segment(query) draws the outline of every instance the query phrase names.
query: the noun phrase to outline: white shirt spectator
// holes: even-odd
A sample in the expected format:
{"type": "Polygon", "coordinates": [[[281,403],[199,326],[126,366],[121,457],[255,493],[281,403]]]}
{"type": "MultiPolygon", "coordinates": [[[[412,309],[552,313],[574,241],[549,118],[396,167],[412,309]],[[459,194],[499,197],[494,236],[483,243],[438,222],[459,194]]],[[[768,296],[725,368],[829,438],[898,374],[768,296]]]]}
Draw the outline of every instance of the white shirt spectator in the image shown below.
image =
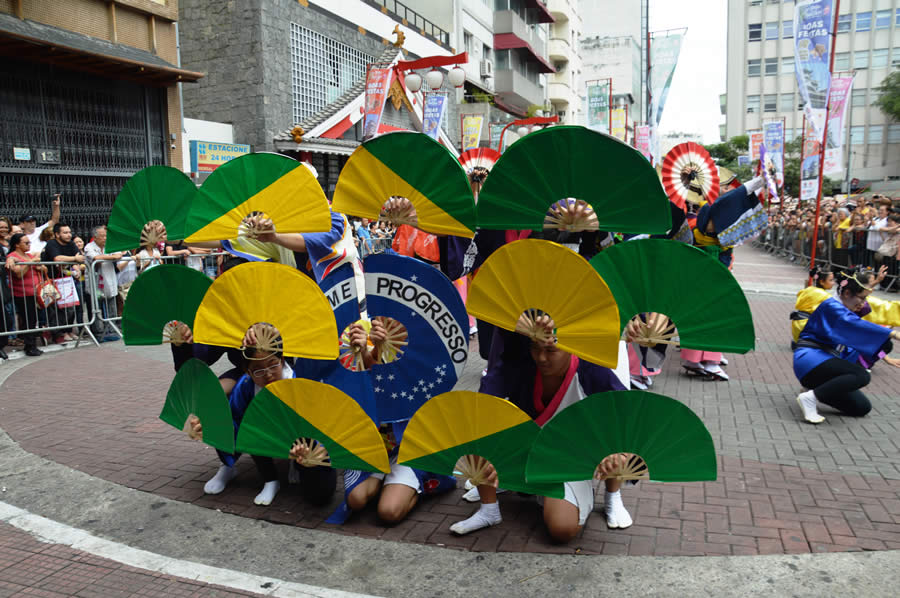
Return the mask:
{"type": "MultiPolygon", "coordinates": [[[[118,292],[118,274],[114,260],[101,260],[99,265],[95,269],[98,278],[97,285],[101,295],[106,298],[111,298],[117,296],[118,292]]],[[[93,241],[86,245],[84,250],[88,266],[93,268],[93,261],[97,256],[106,254],[103,248],[99,246],[93,241]]]]}
{"type": "Polygon", "coordinates": [[[881,246],[885,239],[884,234],[880,231],[888,226],[888,218],[876,218],[873,220],[868,232],[866,245],[868,250],[875,251],[881,246]]]}
{"type": "Polygon", "coordinates": [[[35,228],[34,232],[27,236],[31,242],[31,247],[30,252],[36,255],[40,255],[46,244],[46,242],[40,240],[40,235],[46,228],[52,224],[52,221],[48,221],[47,223],[35,228]]]}

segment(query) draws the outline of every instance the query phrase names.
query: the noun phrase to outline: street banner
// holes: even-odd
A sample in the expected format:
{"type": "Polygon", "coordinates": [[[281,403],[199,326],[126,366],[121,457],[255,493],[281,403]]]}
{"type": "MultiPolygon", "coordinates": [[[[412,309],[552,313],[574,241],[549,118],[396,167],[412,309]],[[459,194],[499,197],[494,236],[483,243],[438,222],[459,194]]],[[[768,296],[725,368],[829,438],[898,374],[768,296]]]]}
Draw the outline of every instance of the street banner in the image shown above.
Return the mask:
{"type": "Polygon", "coordinates": [[[616,108],[611,111],[611,132],[613,136],[625,142],[627,134],[627,123],[626,125],[627,115],[626,108],[622,107],[620,108],[616,108]]]}
{"type": "Polygon", "coordinates": [[[463,116],[462,129],[462,151],[477,148],[480,142],[481,133],[484,117],[480,115],[475,116],[463,116]]]}
{"type": "Polygon", "coordinates": [[[650,125],[640,125],[635,127],[635,147],[649,160],[651,156],[650,147],[650,125]]]}
{"type": "Polygon", "coordinates": [[[778,194],[775,169],[774,165],[768,155],[765,142],[759,147],[760,155],[760,161],[763,166],[762,170],[769,198],[780,196],[778,194]]]}
{"type": "Polygon", "coordinates": [[[426,98],[423,113],[423,133],[436,140],[439,138],[441,123],[447,103],[447,96],[439,93],[429,93],[426,98]]]}
{"type": "Polygon", "coordinates": [[[828,132],[825,151],[824,175],[843,173],[844,120],[848,104],[847,100],[851,93],[854,76],[845,77],[834,77],[831,83],[828,107],[828,132]]]}
{"type": "Polygon", "coordinates": [[[794,18],[795,72],[806,118],[810,121],[819,142],[823,140],[831,75],[830,70],[831,34],[834,17],[833,10],[833,0],[796,0],[794,18]]]}
{"type": "Polygon", "coordinates": [[[604,133],[609,133],[610,129],[610,105],[611,83],[610,79],[598,81],[589,81],[587,84],[587,127],[593,130],[604,133]]]}
{"type": "Polygon", "coordinates": [[[391,68],[384,68],[370,67],[367,74],[365,97],[364,138],[368,139],[373,137],[377,134],[386,100],[391,78],[391,68]]]}
{"type": "Polygon", "coordinates": [[[672,81],[683,39],[683,33],[676,34],[651,36],[650,49],[650,78],[649,82],[651,98],[650,109],[651,145],[654,160],[657,164],[660,160],[660,142],[658,130],[663,110],[672,81]]]}
{"type": "MultiPolygon", "coordinates": [[[[765,157],[764,164],[766,169],[774,173],[773,180],[777,187],[783,186],[784,182],[784,139],[785,133],[783,120],[764,122],[763,129],[765,152],[765,157]]],[[[771,195],[778,196],[777,191],[771,195]]]]}
{"type": "Polygon", "coordinates": [[[801,155],[801,190],[800,197],[801,201],[816,200],[818,195],[819,183],[819,166],[821,145],[813,126],[809,120],[805,120],[804,127],[801,155]]]}
{"type": "Polygon", "coordinates": [[[749,142],[749,154],[751,162],[759,160],[760,156],[759,147],[763,143],[764,139],[763,131],[758,130],[748,132],[749,142]]]}
{"type": "Polygon", "coordinates": [[[502,152],[502,148],[499,147],[500,137],[503,129],[506,125],[506,123],[500,122],[498,123],[489,123],[490,146],[491,148],[502,152]]]}

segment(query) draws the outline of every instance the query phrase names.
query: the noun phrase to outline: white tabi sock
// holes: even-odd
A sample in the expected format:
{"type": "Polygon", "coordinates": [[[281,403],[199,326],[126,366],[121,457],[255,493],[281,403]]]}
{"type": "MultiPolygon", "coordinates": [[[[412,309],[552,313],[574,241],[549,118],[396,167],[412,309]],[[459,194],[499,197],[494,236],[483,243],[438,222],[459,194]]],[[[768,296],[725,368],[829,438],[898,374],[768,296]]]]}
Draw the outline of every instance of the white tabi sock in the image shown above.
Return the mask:
{"type": "Polygon", "coordinates": [[[499,503],[483,503],[478,510],[472,516],[465,520],[455,523],[450,527],[450,531],[460,535],[464,535],[480,529],[498,524],[502,522],[502,518],[500,512],[499,503]]]}
{"type": "Polygon", "coordinates": [[[630,527],[633,522],[632,518],[623,504],[620,491],[611,492],[606,490],[605,495],[605,511],[607,519],[607,524],[609,528],[617,528],[624,529],[630,527]]]}
{"type": "Polygon", "coordinates": [[[803,412],[804,419],[808,422],[815,424],[825,421],[825,418],[820,415],[817,410],[817,400],[813,390],[808,390],[798,395],[796,399],[803,412]]]}
{"type": "Polygon", "coordinates": [[[254,502],[256,505],[265,506],[269,506],[273,500],[280,488],[280,482],[276,480],[274,481],[266,482],[261,492],[255,497],[254,502]]]}
{"type": "Polygon", "coordinates": [[[218,494],[222,492],[226,486],[236,475],[236,471],[234,467],[225,465],[221,465],[214,477],[209,480],[204,486],[204,492],[207,494],[218,494]]]}

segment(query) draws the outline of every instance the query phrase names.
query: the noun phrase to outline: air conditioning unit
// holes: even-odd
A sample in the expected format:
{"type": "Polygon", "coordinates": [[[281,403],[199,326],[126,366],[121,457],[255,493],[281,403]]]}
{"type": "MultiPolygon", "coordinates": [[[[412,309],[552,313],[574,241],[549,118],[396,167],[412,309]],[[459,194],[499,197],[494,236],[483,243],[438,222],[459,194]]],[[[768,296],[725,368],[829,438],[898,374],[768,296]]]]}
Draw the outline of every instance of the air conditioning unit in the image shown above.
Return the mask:
{"type": "Polygon", "coordinates": [[[480,73],[482,77],[493,77],[493,64],[491,60],[484,59],[480,63],[480,73]]]}

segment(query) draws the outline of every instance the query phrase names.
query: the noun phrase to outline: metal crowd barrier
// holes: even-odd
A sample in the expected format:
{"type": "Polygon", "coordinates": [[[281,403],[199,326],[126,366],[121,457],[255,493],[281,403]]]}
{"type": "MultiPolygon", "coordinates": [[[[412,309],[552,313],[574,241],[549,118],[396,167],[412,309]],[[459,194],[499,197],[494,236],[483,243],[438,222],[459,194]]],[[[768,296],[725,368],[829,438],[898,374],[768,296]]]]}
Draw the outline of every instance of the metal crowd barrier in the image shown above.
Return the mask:
{"type": "MultiPolygon", "coordinates": [[[[830,222],[819,229],[816,257],[816,267],[834,270],[855,267],[870,268],[877,271],[882,264],[889,268],[884,283],[885,288],[891,289],[900,287],[900,265],[895,257],[883,257],[868,248],[868,240],[870,231],[840,232],[842,236],[840,244],[836,242],[835,235],[830,222]]],[[[810,268],[813,229],[791,228],[774,222],[751,244],[774,255],[810,268]]]]}
{"type": "MultiPolygon", "coordinates": [[[[74,262],[39,262],[27,262],[29,270],[37,271],[32,276],[27,270],[20,276],[5,267],[6,279],[0,283],[0,302],[2,306],[2,316],[0,320],[0,336],[4,347],[20,340],[23,345],[32,344],[36,347],[42,344],[48,344],[68,334],[76,337],[76,346],[87,335],[94,343],[99,344],[89,328],[94,322],[94,313],[88,311],[88,302],[85,296],[86,284],[93,280],[91,269],[74,262]],[[46,307],[42,307],[37,299],[49,280],[61,295],[59,299],[46,307]]],[[[19,261],[16,265],[25,264],[19,261]]]]}

